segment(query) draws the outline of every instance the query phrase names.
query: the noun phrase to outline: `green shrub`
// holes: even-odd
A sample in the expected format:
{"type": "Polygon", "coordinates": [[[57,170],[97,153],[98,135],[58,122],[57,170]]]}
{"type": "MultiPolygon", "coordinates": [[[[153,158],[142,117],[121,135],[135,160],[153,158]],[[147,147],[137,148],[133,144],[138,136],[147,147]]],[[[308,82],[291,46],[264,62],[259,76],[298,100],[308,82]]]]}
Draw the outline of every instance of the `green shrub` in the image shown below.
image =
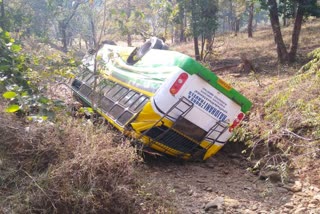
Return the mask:
{"type": "Polygon", "coordinates": [[[249,157],[257,159],[257,165],[252,169],[267,169],[276,170],[287,176],[288,168],[299,157],[306,158],[310,160],[319,157],[320,153],[320,57],[320,48],[315,50],[309,55],[314,58],[308,63],[302,67],[298,73],[287,81],[280,83],[276,83],[268,87],[269,93],[273,93],[272,97],[266,101],[263,107],[255,109],[249,116],[248,122],[245,121],[242,126],[237,129],[235,135],[231,140],[246,142],[251,152],[249,157]]]}

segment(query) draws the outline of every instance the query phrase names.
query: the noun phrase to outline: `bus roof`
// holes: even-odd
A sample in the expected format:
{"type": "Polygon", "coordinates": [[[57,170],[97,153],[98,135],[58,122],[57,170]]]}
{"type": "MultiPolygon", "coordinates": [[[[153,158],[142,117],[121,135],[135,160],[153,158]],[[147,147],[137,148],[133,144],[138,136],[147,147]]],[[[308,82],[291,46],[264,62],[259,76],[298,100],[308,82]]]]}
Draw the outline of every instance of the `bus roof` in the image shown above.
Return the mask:
{"type": "Polygon", "coordinates": [[[221,79],[216,76],[213,72],[192,58],[184,54],[174,51],[152,49],[148,52],[134,65],[128,65],[124,62],[133,50],[131,47],[124,47],[109,45],[104,45],[104,47],[99,51],[105,61],[109,62],[109,52],[115,52],[121,56],[121,60],[114,68],[119,76],[125,77],[127,75],[131,75],[131,79],[135,75],[137,76],[136,81],[149,81],[150,84],[154,84],[155,89],[173,72],[177,71],[176,67],[181,69],[190,74],[197,74],[215,88],[241,106],[241,111],[245,113],[250,110],[252,103],[245,97],[221,79]],[[124,73],[122,72],[128,72],[132,74],[124,73]]]}

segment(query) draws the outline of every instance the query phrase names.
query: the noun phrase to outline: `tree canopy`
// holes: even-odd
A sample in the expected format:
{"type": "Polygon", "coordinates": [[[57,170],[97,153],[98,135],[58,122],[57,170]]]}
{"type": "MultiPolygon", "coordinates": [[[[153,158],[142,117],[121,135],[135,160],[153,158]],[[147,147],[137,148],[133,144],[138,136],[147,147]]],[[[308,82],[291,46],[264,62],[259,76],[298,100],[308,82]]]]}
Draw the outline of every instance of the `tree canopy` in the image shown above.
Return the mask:
{"type": "Polygon", "coordinates": [[[97,47],[98,37],[101,37],[100,41],[105,40],[119,40],[126,41],[127,45],[132,46],[135,38],[145,40],[152,36],[157,36],[173,43],[178,43],[194,40],[195,56],[197,60],[202,60],[206,51],[210,51],[210,46],[213,42],[215,34],[233,32],[235,36],[240,31],[247,30],[249,38],[253,36],[254,29],[261,23],[266,24],[270,23],[275,37],[279,62],[283,63],[295,60],[301,27],[305,18],[309,16],[320,16],[319,3],[315,0],[238,0],[234,1],[228,0],[201,0],[173,0],[169,1],[159,0],[146,1],[130,0],[76,0],[72,1],[62,0],[55,1],[51,0],[38,1],[34,0],[14,0],[10,1],[0,0],[0,24],[1,28],[12,33],[16,39],[32,37],[36,37],[43,41],[57,44],[66,53],[72,45],[79,44],[80,49],[85,45],[87,49],[97,47]],[[281,25],[287,26],[290,20],[294,20],[291,47],[288,51],[281,36],[281,25]],[[265,11],[269,12],[269,22],[267,15],[265,11]]]}

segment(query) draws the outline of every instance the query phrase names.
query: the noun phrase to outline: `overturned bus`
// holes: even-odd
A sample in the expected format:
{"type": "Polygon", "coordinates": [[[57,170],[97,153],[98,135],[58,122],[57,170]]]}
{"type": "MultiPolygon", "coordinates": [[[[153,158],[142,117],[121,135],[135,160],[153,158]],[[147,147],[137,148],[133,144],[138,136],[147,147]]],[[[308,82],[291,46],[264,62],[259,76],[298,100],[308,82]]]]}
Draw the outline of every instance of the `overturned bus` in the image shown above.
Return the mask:
{"type": "Polygon", "coordinates": [[[97,54],[89,56],[84,60],[84,66],[72,83],[72,89],[76,98],[86,105],[92,107],[115,127],[126,135],[132,138],[136,145],[140,145],[143,150],[169,155],[185,159],[200,158],[204,160],[218,152],[232,135],[234,128],[238,126],[252,106],[249,100],[217,76],[211,71],[190,57],[178,52],[159,49],[166,47],[156,38],[152,38],[139,48],[123,47],[106,44],[98,50],[97,54]],[[97,72],[93,73],[95,65],[94,61],[96,57],[97,72]]]}

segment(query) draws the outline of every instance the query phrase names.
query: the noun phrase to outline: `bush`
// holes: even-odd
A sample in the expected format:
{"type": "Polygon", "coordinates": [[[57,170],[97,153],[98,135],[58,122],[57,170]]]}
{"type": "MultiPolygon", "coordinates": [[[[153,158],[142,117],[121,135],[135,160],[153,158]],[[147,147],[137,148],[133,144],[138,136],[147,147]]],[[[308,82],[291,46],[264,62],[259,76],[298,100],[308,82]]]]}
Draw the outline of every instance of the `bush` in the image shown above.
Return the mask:
{"type": "Polygon", "coordinates": [[[17,121],[11,116],[1,115],[0,119],[4,122],[0,125],[1,138],[0,143],[1,153],[0,158],[1,162],[0,167],[2,171],[0,175],[0,211],[18,213],[139,213],[139,207],[136,196],[138,186],[133,167],[137,159],[134,149],[129,147],[127,141],[117,145],[112,145],[112,139],[115,134],[104,126],[98,127],[93,126],[90,121],[79,121],[67,118],[55,125],[51,124],[33,125],[24,128],[26,124],[17,121]]]}
{"type": "Polygon", "coordinates": [[[320,83],[320,49],[317,49],[309,55],[314,58],[300,70],[295,76],[284,82],[274,84],[269,87],[272,91],[273,96],[265,102],[263,109],[257,109],[249,115],[249,122],[244,122],[243,126],[236,130],[236,134],[233,138],[234,141],[238,141],[247,142],[248,146],[251,151],[249,157],[256,160],[256,164],[252,169],[262,171],[268,169],[279,171],[282,175],[283,181],[287,178],[288,169],[295,164],[300,163],[296,160],[304,158],[309,162],[316,159],[320,156],[320,83]]]}

